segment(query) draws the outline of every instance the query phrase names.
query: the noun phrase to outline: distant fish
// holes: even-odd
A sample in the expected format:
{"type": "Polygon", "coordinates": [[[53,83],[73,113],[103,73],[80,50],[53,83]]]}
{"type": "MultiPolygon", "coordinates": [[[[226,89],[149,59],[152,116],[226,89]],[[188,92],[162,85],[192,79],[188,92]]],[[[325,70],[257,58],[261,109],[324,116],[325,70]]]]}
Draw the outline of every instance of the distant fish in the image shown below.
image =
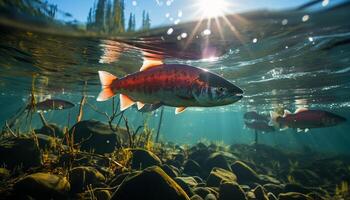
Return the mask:
{"type": "Polygon", "coordinates": [[[102,90],[96,101],[105,101],[112,97],[117,93],[120,93],[120,109],[125,110],[137,102],[138,109],[142,109],[145,104],[158,104],[176,107],[176,114],[184,111],[186,107],[208,107],[225,105],[233,103],[239,100],[243,97],[243,91],[238,87],[221,77],[215,74],[202,69],[186,65],[176,64],[164,64],[158,60],[147,60],[139,71],[119,79],[110,73],[103,71],[99,71],[99,75],[102,86],[102,90]]]}
{"type": "MultiPolygon", "coordinates": [[[[74,104],[68,101],[57,99],[48,99],[41,102],[37,103],[34,105],[36,110],[41,111],[58,110],[66,109],[71,108],[75,106],[74,104]]],[[[26,108],[28,108],[33,105],[31,105],[26,108]]]]}
{"type": "Polygon", "coordinates": [[[145,104],[140,110],[139,108],[139,112],[151,112],[156,110],[163,105],[160,103],[157,104],[145,104]]]}
{"type": "Polygon", "coordinates": [[[252,111],[248,111],[250,112],[246,112],[243,117],[246,120],[254,120],[258,121],[269,122],[269,120],[267,116],[256,113],[258,112],[252,111]]]}
{"type": "Polygon", "coordinates": [[[275,128],[274,127],[269,125],[267,122],[263,121],[250,121],[252,122],[245,121],[246,128],[247,126],[248,128],[263,132],[274,132],[275,130],[275,128]]]}
{"type": "Polygon", "coordinates": [[[317,128],[328,127],[337,125],[346,121],[346,118],[326,111],[320,110],[309,110],[305,108],[297,109],[294,114],[293,114],[287,110],[285,110],[283,117],[274,112],[270,112],[271,118],[272,123],[281,129],[291,128],[295,128],[299,131],[303,131],[307,132],[310,128],[317,128]]]}

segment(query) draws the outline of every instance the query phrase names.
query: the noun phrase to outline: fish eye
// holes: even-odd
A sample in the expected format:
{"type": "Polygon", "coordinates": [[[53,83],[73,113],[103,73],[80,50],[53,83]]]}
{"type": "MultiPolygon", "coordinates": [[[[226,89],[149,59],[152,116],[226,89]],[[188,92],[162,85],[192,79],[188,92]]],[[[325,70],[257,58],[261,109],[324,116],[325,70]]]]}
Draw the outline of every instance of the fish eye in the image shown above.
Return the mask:
{"type": "Polygon", "coordinates": [[[224,88],[223,87],[218,87],[217,89],[219,92],[223,92],[224,90],[224,88]]]}

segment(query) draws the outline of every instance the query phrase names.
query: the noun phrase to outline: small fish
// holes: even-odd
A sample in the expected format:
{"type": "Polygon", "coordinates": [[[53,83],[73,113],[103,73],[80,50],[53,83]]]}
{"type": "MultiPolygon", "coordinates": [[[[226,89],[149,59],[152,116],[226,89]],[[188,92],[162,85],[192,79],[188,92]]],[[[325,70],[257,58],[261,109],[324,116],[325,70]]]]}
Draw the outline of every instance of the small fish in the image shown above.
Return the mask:
{"type": "Polygon", "coordinates": [[[317,128],[328,127],[337,125],[346,121],[346,118],[326,111],[320,110],[309,110],[305,108],[301,108],[297,110],[293,114],[287,110],[285,110],[284,114],[285,115],[281,116],[274,112],[270,112],[271,118],[272,123],[280,129],[293,128],[298,130],[298,132],[303,131],[307,132],[310,128],[317,128]]]}
{"type": "Polygon", "coordinates": [[[275,130],[275,128],[274,127],[269,125],[267,122],[261,121],[250,121],[252,122],[245,121],[245,124],[247,128],[253,129],[259,131],[266,132],[264,133],[269,132],[274,132],[275,130]]]}
{"type": "MultiPolygon", "coordinates": [[[[46,99],[45,101],[39,102],[34,105],[36,110],[39,111],[40,111],[59,110],[71,108],[75,106],[74,104],[68,101],[57,99],[46,99]]],[[[26,107],[29,108],[30,106],[26,107]]]]}
{"type": "Polygon", "coordinates": [[[176,107],[176,114],[183,112],[188,107],[205,107],[220,106],[235,103],[243,97],[243,91],[238,87],[221,77],[206,70],[186,65],[176,64],[164,64],[158,60],[146,60],[141,68],[139,72],[131,74],[119,79],[115,76],[105,71],[99,71],[99,75],[102,87],[102,89],[96,101],[104,101],[109,99],[120,92],[120,110],[125,110],[137,102],[138,109],[142,109],[145,104],[155,104],[176,107]]]}
{"type": "Polygon", "coordinates": [[[267,116],[256,113],[258,112],[252,111],[248,111],[250,112],[246,112],[243,117],[246,120],[254,120],[258,121],[269,122],[269,120],[267,116]]]}
{"type": "Polygon", "coordinates": [[[158,108],[162,106],[162,104],[160,103],[156,104],[145,104],[140,110],[139,108],[139,112],[144,112],[142,113],[151,112],[157,110],[158,108]]]}

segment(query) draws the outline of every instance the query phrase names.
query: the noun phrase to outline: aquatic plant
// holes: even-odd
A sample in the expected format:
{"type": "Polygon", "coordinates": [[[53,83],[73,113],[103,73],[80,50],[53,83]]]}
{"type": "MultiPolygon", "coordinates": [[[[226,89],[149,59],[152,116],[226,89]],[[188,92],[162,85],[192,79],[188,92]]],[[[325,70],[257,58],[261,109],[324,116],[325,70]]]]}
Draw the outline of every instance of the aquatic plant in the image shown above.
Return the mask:
{"type": "Polygon", "coordinates": [[[287,178],[288,182],[291,183],[296,183],[296,182],[295,178],[291,175],[288,175],[287,178]]]}
{"type": "Polygon", "coordinates": [[[349,195],[349,185],[347,181],[342,181],[341,183],[336,185],[335,192],[335,196],[338,197],[349,197],[350,193],[349,195]]]}

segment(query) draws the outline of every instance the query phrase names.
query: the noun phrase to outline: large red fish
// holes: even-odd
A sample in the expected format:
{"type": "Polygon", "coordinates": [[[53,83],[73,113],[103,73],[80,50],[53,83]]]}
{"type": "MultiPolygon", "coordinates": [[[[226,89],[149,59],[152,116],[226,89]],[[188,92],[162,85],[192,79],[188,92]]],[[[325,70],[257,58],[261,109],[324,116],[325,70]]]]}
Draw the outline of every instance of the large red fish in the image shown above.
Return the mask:
{"type": "Polygon", "coordinates": [[[215,74],[202,69],[186,65],[174,64],[164,64],[157,61],[155,65],[153,62],[145,63],[139,72],[131,74],[119,79],[115,76],[107,72],[99,71],[99,75],[102,86],[102,90],[96,101],[104,101],[112,97],[117,93],[120,93],[120,109],[124,110],[131,106],[136,102],[138,109],[141,109],[145,103],[176,107],[176,113],[180,113],[187,107],[208,107],[225,105],[233,103],[239,100],[243,97],[243,91],[238,87],[221,77],[215,74]]]}
{"type": "Polygon", "coordinates": [[[274,112],[270,112],[272,122],[278,127],[282,129],[289,128],[293,128],[298,129],[298,131],[304,130],[305,131],[312,128],[318,128],[334,126],[338,124],[346,121],[346,118],[326,111],[320,110],[309,110],[305,108],[297,109],[293,114],[287,110],[285,110],[284,114],[285,115],[281,116],[274,112]]]}

